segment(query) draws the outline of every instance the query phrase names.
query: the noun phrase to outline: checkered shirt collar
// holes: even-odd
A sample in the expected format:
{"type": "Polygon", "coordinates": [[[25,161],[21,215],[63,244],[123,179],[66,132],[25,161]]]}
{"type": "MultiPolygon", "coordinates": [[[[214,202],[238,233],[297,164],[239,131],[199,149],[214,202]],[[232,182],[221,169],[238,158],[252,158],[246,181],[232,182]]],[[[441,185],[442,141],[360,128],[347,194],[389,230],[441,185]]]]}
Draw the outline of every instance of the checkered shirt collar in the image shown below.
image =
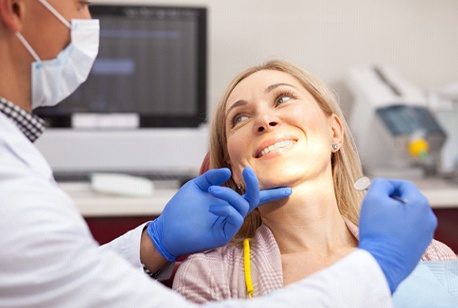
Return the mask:
{"type": "Polygon", "coordinates": [[[16,125],[31,142],[33,142],[44,132],[45,128],[45,122],[41,118],[26,111],[9,101],[5,99],[0,97],[0,112],[2,113],[14,122],[16,125]]]}

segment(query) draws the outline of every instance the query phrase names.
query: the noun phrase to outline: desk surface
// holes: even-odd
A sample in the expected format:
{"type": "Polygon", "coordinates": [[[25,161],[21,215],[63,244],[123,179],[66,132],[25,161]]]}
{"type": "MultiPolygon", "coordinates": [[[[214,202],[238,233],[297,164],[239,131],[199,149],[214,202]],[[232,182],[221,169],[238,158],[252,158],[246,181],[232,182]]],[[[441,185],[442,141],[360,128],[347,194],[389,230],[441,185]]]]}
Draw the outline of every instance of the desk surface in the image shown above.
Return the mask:
{"type": "MultiPolygon", "coordinates": [[[[174,186],[155,188],[154,194],[150,197],[133,197],[104,194],[91,190],[90,184],[86,182],[66,182],[58,184],[75,202],[82,215],[86,217],[140,216],[156,216],[160,214],[168,201],[173,197],[177,190],[174,186]]],[[[458,208],[458,185],[438,179],[429,179],[415,182],[430,202],[432,208],[458,208]]]]}
{"type": "Polygon", "coordinates": [[[432,208],[454,208],[458,209],[458,184],[447,181],[440,179],[434,178],[436,179],[427,179],[416,181],[414,181],[419,188],[422,192],[428,199],[430,203],[432,208]]]}
{"type": "Polygon", "coordinates": [[[74,200],[77,207],[83,216],[88,217],[131,216],[156,216],[160,214],[169,200],[173,197],[177,190],[176,188],[161,188],[155,189],[152,197],[133,197],[99,193],[92,190],[90,184],[86,182],[65,182],[58,185],[74,200]]]}

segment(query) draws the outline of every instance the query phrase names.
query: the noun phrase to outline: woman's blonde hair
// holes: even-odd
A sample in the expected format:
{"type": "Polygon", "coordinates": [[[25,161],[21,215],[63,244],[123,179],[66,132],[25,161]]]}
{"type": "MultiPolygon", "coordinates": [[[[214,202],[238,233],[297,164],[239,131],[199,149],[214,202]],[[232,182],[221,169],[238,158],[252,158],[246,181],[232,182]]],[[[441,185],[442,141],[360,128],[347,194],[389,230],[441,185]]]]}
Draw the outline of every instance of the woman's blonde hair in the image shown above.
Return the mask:
{"type": "MultiPolygon", "coordinates": [[[[343,126],[344,136],[343,144],[338,152],[332,154],[331,158],[334,189],[339,210],[342,216],[358,225],[359,211],[363,195],[353,187],[354,181],[362,176],[361,163],[351,133],[338,103],[332,92],[316,77],[294,64],[283,60],[271,60],[262,65],[250,67],[235,77],[227,88],[216,109],[211,125],[210,140],[210,168],[230,167],[227,162],[229,161],[227,146],[226,125],[225,111],[228,98],[235,87],[243,80],[254,73],[263,70],[270,70],[284,72],[296,78],[302,85],[315,99],[320,107],[327,116],[334,114],[338,116],[343,126]]],[[[260,212],[256,209],[246,217],[241,229],[233,240],[237,242],[249,237],[253,237],[256,230],[262,222],[260,212]]],[[[224,185],[237,191],[237,184],[230,178],[224,185]]]]}

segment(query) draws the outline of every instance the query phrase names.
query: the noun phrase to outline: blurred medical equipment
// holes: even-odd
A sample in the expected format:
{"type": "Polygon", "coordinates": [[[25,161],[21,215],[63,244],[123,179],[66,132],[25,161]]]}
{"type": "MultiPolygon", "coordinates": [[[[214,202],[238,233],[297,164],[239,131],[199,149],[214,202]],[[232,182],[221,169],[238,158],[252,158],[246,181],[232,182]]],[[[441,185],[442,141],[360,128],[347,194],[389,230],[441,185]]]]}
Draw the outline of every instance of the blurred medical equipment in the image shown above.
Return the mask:
{"type": "Polygon", "coordinates": [[[440,158],[441,150],[447,135],[427,106],[427,98],[423,91],[403,78],[395,69],[385,66],[368,66],[354,68],[349,71],[346,82],[354,97],[349,123],[355,138],[365,173],[375,176],[414,178],[436,173],[440,158]]]}
{"type": "Polygon", "coordinates": [[[429,99],[428,103],[431,109],[434,110],[437,119],[441,125],[445,130],[447,135],[447,139],[443,147],[441,154],[441,159],[439,167],[439,172],[449,178],[458,179],[458,82],[445,85],[437,90],[429,92],[429,99]]]}

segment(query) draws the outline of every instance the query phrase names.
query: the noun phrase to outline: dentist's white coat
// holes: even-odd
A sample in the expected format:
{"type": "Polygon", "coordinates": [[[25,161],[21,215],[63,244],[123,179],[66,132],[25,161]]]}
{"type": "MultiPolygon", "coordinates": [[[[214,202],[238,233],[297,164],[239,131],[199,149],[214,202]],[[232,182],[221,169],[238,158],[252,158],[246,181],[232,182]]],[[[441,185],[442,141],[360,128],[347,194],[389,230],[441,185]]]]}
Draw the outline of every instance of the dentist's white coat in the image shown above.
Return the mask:
{"type": "MultiPolygon", "coordinates": [[[[139,257],[141,226],[102,248],[94,241],[87,226],[70,198],[61,191],[54,181],[50,167],[39,152],[10,120],[0,113],[0,307],[175,307],[192,306],[177,294],[146,276],[142,271],[139,257]]],[[[384,275],[373,257],[363,250],[357,250],[331,267],[266,297],[243,301],[234,301],[208,304],[212,307],[297,307],[391,307],[391,296],[384,275]]]]}

